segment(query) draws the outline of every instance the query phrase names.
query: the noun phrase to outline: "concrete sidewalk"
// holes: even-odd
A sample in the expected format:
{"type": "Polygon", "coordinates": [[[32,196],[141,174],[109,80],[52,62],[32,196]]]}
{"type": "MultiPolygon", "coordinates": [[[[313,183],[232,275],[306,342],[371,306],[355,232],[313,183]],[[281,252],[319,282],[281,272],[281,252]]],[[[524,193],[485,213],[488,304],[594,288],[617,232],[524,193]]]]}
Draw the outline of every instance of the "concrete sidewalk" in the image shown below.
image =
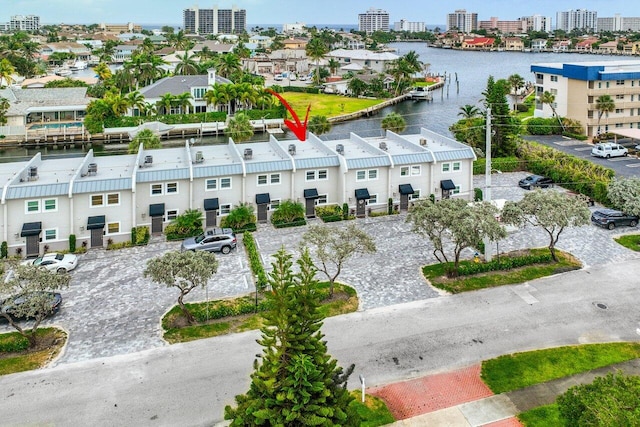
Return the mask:
{"type": "Polygon", "coordinates": [[[480,364],[470,367],[442,374],[438,374],[370,389],[368,393],[383,399],[397,420],[392,426],[467,427],[499,427],[522,426],[516,417],[519,413],[541,406],[553,403],[558,396],[574,385],[591,383],[596,377],[603,376],[610,372],[621,371],[628,375],[640,375],[640,358],[629,361],[501,394],[495,396],[480,379],[480,364]]]}

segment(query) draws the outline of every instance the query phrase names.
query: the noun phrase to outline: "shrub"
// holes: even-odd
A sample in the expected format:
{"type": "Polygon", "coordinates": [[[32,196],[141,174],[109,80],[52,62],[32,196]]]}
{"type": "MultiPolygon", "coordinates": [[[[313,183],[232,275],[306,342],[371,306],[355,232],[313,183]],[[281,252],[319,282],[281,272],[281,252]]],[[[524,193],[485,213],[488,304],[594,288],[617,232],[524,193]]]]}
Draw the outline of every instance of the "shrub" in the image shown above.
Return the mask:
{"type": "Polygon", "coordinates": [[[221,227],[226,227],[231,228],[238,233],[244,231],[255,231],[256,227],[256,217],[253,212],[253,206],[243,203],[232,209],[226,217],[223,217],[220,223],[221,227]]]}
{"type": "Polygon", "coordinates": [[[8,245],[6,241],[3,241],[1,245],[0,246],[0,258],[4,258],[3,259],[8,257],[8,245]]]}
{"type": "Polygon", "coordinates": [[[521,113],[525,113],[529,111],[530,106],[525,104],[520,103],[516,105],[516,107],[517,111],[521,113]]]}
{"type": "Polygon", "coordinates": [[[189,209],[182,214],[177,216],[165,229],[165,234],[168,240],[176,240],[194,236],[202,233],[203,228],[203,216],[201,211],[196,209],[189,209]]]}
{"type": "Polygon", "coordinates": [[[493,271],[501,271],[535,264],[548,263],[553,261],[551,254],[546,253],[539,255],[531,255],[516,257],[503,257],[484,263],[478,263],[460,264],[458,272],[459,276],[471,275],[493,271]]]}
{"type": "Polygon", "coordinates": [[[480,188],[474,188],[474,201],[482,201],[483,199],[483,190],[480,188]]]}
{"type": "MultiPolygon", "coordinates": [[[[518,171],[522,170],[522,166],[523,162],[516,157],[500,157],[496,158],[492,158],[491,165],[493,171],[498,170],[502,172],[511,172],[518,171]]],[[[473,162],[473,175],[480,175],[485,173],[486,158],[479,158],[473,162]]]]}
{"type": "Polygon", "coordinates": [[[290,200],[285,200],[278,205],[271,217],[271,222],[276,228],[296,226],[306,224],[304,207],[301,203],[290,200]]]}
{"type": "Polygon", "coordinates": [[[264,290],[267,285],[267,277],[263,267],[261,258],[258,252],[252,232],[243,232],[243,243],[250,262],[250,267],[254,275],[256,282],[256,287],[260,290],[264,290]]]}
{"type": "Polygon", "coordinates": [[[562,134],[562,128],[559,123],[557,118],[532,118],[526,121],[526,129],[529,134],[534,135],[551,135],[555,134],[558,135],[562,134]]]}
{"type": "Polygon", "coordinates": [[[134,245],[129,241],[114,243],[110,238],[107,245],[107,250],[114,250],[132,247],[134,245]]]}
{"type": "Polygon", "coordinates": [[[25,337],[17,333],[12,333],[8,334],[4,334],[0,339],[0,353],[12,353],[26,351],[29,347],[29,340],[25,337]]]}
{"type": "Polygon", "coordinates": [[[69,237],[69,252],[74,253],[76,250],[76,238],[75,234],[71,234],[69,237]]]}
{"type": "Polygon", "coordinates": [[[344,220],[347,220],[349,217],[349,207],[347,203],[343,203],[342,210],[342,216],[344,220]]]}
{"type": "Polygon", "coordinates": [[[150,238],[150,232],[148,226],[140,226],[136,227],[133,227],[131,233],[131,245],[146,245],[150,238]]]}
{"type": "Polygon", "coordinates": [[[393,200],[394,199],[390,198],[388,200],[388,207],[387,211],[388,215],[392,215],[394,213],[393,210],[393,200]]]}

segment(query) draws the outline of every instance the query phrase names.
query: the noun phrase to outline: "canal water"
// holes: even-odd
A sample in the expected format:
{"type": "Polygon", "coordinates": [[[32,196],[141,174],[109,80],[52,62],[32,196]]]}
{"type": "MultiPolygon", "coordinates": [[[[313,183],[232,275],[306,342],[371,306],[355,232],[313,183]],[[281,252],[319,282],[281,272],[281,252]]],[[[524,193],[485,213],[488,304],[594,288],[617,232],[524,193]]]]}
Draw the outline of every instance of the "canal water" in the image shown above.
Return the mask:
{"type": "MultiPolygon", "coordinates": [[[[334,125],[329,133],[321,136],[322,139],[348,138],[350,131],[365,137],[382,136],[380,122],[388,113],[395,112],[403,116],[408,124],[404,133],[417,133],[423,127],[444,135],[450,136],[449,127],[460,118],[458,114],[461,106],[468,104],[482,107],[482,93],[485,89],[489,76],[493,76],[496,80],[506,78],[517,73],[530,83],[534,80],[530,68],[533,63],[611,61],[622,60],[626,57],[586,54],[509,52],[479,52],[434,48],[429,47],[424,43],[403,42],[390,44],[400,56],[412,50],[419,54],[419,60],[429,65],[428,72],[447,76],[447,82],[444,87],[433,92],[433,102],[419,101],[408,101],[385,108],[373,116],[334,125]]],[[[13,161],[28,158],[40,150],[45,158],[60,156],[79,156],[88,149],[88,145],[58,150],[37,148],[25,149],[0,149],[0,161],[13,161]]],[[[110,145],[103,148],[94,148],[104,153],[126,153],[126,145],[110,145]]],[[[206,137],[196,143],[204,145],[226,143],[227,137],[206,137]]],[[[255,134],[251,141],[264,141],[268,139],[267,134],[255,134]]],[[[278,136],[278,139],[293,138],[292,133],[288,132],[283,136],[278,136]]],[[[171,145],[182,145],[185,141],[173,140],[171,145]]],[[[93,72],[85,69],[85,73],[93,72]]]]}

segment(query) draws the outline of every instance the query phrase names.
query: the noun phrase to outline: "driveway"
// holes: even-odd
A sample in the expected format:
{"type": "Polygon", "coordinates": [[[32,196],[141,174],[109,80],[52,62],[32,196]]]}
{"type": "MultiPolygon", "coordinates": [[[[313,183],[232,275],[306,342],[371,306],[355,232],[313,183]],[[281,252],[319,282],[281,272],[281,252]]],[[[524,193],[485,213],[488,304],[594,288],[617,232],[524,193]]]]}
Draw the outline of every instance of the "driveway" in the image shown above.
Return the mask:
{"type": "MultiPolygon", "coordinates": [[[[58,325],[69,332],[67,348],[56,364],[62,364],[135,352],[167,345],[161,338],[160,317],[176,303],[178,294],[176,289],[157,285],[141,276],[147,260],[179,247],[179,242],[154,242],[145,246],[114,251],[92,250],[81,256],[78,267],[72,273],[71,285],[63,294],[64,301],[60,312],[45,323],[58,325]]],[[[430,242],[412,232],[410,224],[406,223],[406,214],[355,220],[357,224],[374,237],[378,251],[374,255],[356,256],[349,260],[338,280],[349,284],[357,289],[362,310],[439,297],[439,291],[427,285],[420,272],[421,266],[435,262],[430,242]]],[[[590,225],[566,230],[561,236],[557,246],[564,251],[571,252],[587,266],[600,266],[614,262],[640,259],[640,255],[615,243],[612,238],[621,233],[639,232],[638,228],[623,227],[612,231],[590,225]]],[[[205,289],[196,289],[187,297],[187,301],[199,301],[236,296],[252,292],[254,287],[243,247],[239,245],[238,249],[227,255],[218,255],[219,267],[218,272],[205,289]]],[[[270,269],[271,256],[283,246],[292,253],[297,253],[300,237],[307,227],[299,227],[277,230],[269,225],[261,225],[255,235],[265,266],[270,269]]],[[[504,252],[531,247],[544,247],[548,245],[546,233],[534,227],[524,227],[498,242],[499,251],[504,252]]],[[[515,184],[527,173],[493,174],[492,192],[494,199],[518,200],[526,193],[515,184]]],[[[474,177],[475,187],[484,188],[484,176],[474,177]]],[[[473,257],[473,250],[468,249],[462,255],[467,258],[473,257]]],[[[0,325],[0,331],[12,330],[6,325],[0,325]]],[[[336,223],[329,226],[339,227],[345,224],[336,223]]]]}

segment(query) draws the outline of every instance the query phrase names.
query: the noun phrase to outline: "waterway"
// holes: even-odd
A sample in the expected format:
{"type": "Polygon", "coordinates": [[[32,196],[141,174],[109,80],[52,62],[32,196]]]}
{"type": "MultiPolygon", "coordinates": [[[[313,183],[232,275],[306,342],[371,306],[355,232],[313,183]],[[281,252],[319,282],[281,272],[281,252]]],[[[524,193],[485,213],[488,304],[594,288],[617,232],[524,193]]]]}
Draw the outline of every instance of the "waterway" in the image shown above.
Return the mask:
{"type": "MultiPolygon", "coordinates": [[[[459,119],[460,107],[467,104],[482,107],[482,92],[486,89],[487,79],[491,76],[498,80],[517,73],[527,81],[534,81],[530,68],[533,63],[605,61],[622,60],[626,57],[587,54],[462,51],[427,47],[424,42],[404,42],[391,44],[398,55],[403,55],[412,50],[419,54],[419,60],[429,65],[429,73],[447,76],[447,85],[433,93],[433,102],[419,101],[408,101],[385,108],[374,116],[334,125],[329,133],[321,136],[322,139],[348,138],[350,131],[365,137],[382,136],[380,123],[383,117],[392,112],[396,112],[403,116],[408,124],[404,133],[417,133],[423,127],[450,137],[449,127],[459,119]]],[[[81,155],[84,148],[68,148],[64,150],[44,150],[33,148],[28,150],[22,149],[10,149],[0,150],[0,161],[12,161],[27,158],[40,150],[48,158],[55,156],[81,155]]],[[[204,137],[198,144],[211,144],[226,143],[227,137],[204,137]]],[[[267,139],[267,134],[255,134],[251,141],[263,141],[267,139]]],[[[293,138],[292,133],[288,132],[283,136],[278,136],[278,139],[293,138]]],[[[185,142],[173,139],[172,144],[179,145],[185,142]]],[[[91,74],[92,70],[83,70],[82,73],[91,74]]],[[[120,146],[121,154],[127,147],[120,146]]],[[[105,152],[111,152],[110,147],[106,147],[105,152]]]]}

